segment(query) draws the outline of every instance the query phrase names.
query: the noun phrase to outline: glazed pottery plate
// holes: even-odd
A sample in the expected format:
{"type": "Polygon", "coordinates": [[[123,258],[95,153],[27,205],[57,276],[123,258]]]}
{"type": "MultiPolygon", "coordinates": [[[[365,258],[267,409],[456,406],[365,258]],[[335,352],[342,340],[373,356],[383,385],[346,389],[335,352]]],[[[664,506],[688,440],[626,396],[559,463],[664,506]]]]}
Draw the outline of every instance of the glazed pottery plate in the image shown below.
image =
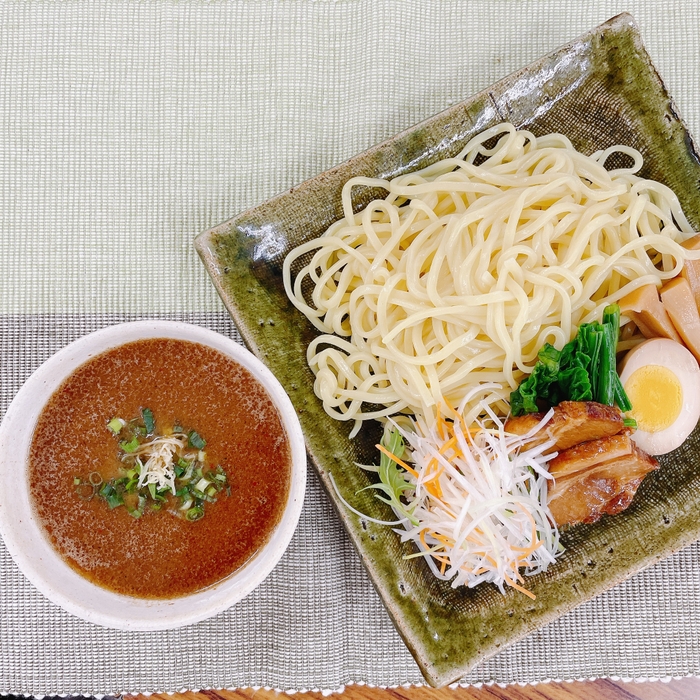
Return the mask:
{"type": "MultiPolygon", "coordinates": [[[[511,589],[504,596],[492,585],[455,589],[433,577],[423,559],[404,559],[413,545],[401,543],[392,529],[364,521],[343,506],[331,483],[331,474],[341,495],[357,509],[377,519],[392,520],[394,515],[363,488],[372,477],[354,463],[376,463],[378,431],[366,425],[354,440],[348,438],[351,424],[337,422],[326,414],[313,391],[314,378],[306,363],[306,348],[317,332],[286,298],[282,282],[282,263],[287,253],[297,245],[317,237],[342,216],[340,199],[342,184],[355,175],[389,179],[458,153],[471,136],[506,120],[537,133],[563,132],[585,154],[620,143],[636,148],[645,156],[642,176],[659,180],[675,190],[693,227],[700,228],[700,166],[694,145],[651,61],[630,15],[620,15],[481,93],[261,205],[197,237],[196,246],[220,294],[250,348],[271,368],[295,404],[304,430],[308,451],[370,576],[399,631],[431,685],[444,685],[457,679],[486,658],[641,569],[700,537],[700,471],[696,467],[700,445],[698,430],[680,449],[664,458],[660,469],[645,480],[630,508],[622,514],[564,532],[565,555],[548,572],[528,579],[528,588],[536,594],[535,601],[511,589]]],[[[360,210],[376,192],[359,192],[354,206],[360,210]]]]}

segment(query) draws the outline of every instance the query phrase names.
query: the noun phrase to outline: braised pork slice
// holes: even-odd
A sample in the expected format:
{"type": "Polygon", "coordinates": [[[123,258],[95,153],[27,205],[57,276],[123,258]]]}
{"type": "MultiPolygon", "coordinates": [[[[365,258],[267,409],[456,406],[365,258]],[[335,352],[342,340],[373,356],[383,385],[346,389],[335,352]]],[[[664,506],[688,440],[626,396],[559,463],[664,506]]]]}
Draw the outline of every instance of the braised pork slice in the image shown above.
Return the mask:
{"type": "Polygon", "coordinates": [[[557,479],[549,491],[549,507],[557,525],[595,522],[604,514],[614,515],[628,507],[645,475],[658,467],[658,462],[637,447],[630,441],[630,452],[557,479]]]}
{"type": "MultiPolygon", "coordinates": [[[[544,429],[533,438],[532,445],[539,444],[548,440],[555,440],[554,450],[564,450],[580,443],[616,435],[624,429],[623,415],[618,408],[594,402],[563,401],[555,407],[553,416],[544,429]]],[[[508,418],[505,427],[506,431],[519,435],[524,435],[533,430],[544,416],[541,412],[508,418]]]]}
{"type": "Polygon", "coordinates": [[[549,461],[549,472],[557,479],[579,472],[584,471],[595,465],[632,454],[633,446],[629,430],[625,429],[622,433],[582,443],[561,451],[554,458],[549,461]]]}

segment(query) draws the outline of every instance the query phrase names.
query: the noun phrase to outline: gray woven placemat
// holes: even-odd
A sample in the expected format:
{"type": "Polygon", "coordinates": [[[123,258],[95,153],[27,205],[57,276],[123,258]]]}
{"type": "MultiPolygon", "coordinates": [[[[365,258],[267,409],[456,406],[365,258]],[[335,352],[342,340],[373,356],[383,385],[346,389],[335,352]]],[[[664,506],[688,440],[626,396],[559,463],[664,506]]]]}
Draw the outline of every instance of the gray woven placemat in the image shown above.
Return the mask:
{"type": "MultiPolygon", "coordinates": [[[[38,363],[75,338],[102,326],[143,316],[183,319],[234,336],[235,332],[192,248],[193,235],[475,92],[620,11],[633,11],[651,53],[694,134],[700,134],[700,11],[695,0],[594,0],[574,9],[567,0],[212,0],[0,0],[0,413],[38,363]]],[[[421,676],[373,590],[312,472],[305,509],[290,549],[264,585],[237,606],[211,620],[173,632],[119,633],[82,623],[46,601],[28,584],[0,544],[0,694],[91,694],[253,686],[287,689],[335,689],[356,681],[382,686],[422,682],[421,676]]],[[[696,544],[560,619],[476,669],[464,682],[516,682],[599,677],[650,678],[700,674],[700,549],[696,544]]]]}
{"type": "MultiPolygon", "coordinates": [[[[305,508],[291,546],[276,569],[258,590],[228,611],[208,621],[170,632],[130,633],[105,629],[80,621],[46,600],[27,582],[0,543],[0,692],[36,694],[106,694],[262,686],[286,690],[337,689],[353,681],[385,686],[423,682],[419,671],[394,629],[311,469],[305,508]]],[[[463,681],[469,683],[501,683],[602,677],[651,678],[697,674],[700,669],[700,547],[694,545],[579,608],[482,665],[463,681]]],[[[4,411],[25,378],[47,357],[79,336],[106,325],[141,318],[133,315],[48,314],[0,317],[0,411],[4,411]]],[[[159,316],[199,324],[235,338],[239,337],[225,312],[160,314],[159,316]]]]}

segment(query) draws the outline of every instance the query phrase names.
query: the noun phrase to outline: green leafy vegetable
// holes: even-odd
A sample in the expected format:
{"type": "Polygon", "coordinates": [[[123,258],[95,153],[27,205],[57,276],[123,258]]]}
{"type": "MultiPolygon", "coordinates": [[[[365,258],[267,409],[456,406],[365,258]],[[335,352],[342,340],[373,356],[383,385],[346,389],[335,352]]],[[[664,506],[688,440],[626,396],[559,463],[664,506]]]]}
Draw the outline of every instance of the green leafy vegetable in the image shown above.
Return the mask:
{"type": "Polygon", "coordinates": [[[155,430],[155,422],[152,410],[148,408],[143,408],[141,412],[143,418],[146,431],[147,434],[153,434],[155,430]]]}
{"type": "Polygon", "coordinates": [[[616,363],[616,351],[619,334],[619,325],[620,311],[618,305],[606,307],[603,314],[601,344],[603,349],[600,356],[597,390],[597,400],[601,403],[608,405],[614,405],[615,378],[617,378],[616,363]]]}
{"type": "MultiPolygon", "coordinates": [[[[405,479],[405,471],[387,454],[381,451],[380,464],[378,470],[380,482],[371,485],[361,490],[374,489],[385,494],[386,498],[376,494],[378,499],[390,505],[398,514],[409,519],[415,525],[419,524],[417,520],[407,509],[401,498],[403,492],[415,487],[405,479]]],[[[405,449],[403,439],[398,430],[394,429],[386,438],[381,441],[382,446],[390,453],[400,460],[405,449]]]]}
{"type": "Polygon", "coordinates": [[[514,416],[537,412],[540,408],[540,404],[555,405],[564,400],[579,401],[595,401],[608,405],[617,404],[623,412],[631,411],[631,405],[618,376],[616,368],[616,353],[619,334],[620,308],[616,305],[609,305],[604,309],[602,323],[581,324],[575,338],[559,351],[548,343],[538,352],[538,360],[530,376],[520,384],[517,390],[511,393],[511,412],[514,416]]]}
{"type": "Polygon", "coordinates": [[[511,410],[515,416],[525,413],[532,413],[538,411],[537,400],[542,399],[552,402],[556,402],[556,397],[553,393],[556,389],[556,383],[560,368],[560,352],[547,342],[540,350],[538,354],[538,361],[529,377],[520,385],[519,389],[511,394],[511,410]]]}
{"type": "Polygon", "coordinates": [[[616,380],[615,389],[615,402],[623,413],[626,413],[632,410],[632,405],[622,385],[619,375],[616,380]]]}

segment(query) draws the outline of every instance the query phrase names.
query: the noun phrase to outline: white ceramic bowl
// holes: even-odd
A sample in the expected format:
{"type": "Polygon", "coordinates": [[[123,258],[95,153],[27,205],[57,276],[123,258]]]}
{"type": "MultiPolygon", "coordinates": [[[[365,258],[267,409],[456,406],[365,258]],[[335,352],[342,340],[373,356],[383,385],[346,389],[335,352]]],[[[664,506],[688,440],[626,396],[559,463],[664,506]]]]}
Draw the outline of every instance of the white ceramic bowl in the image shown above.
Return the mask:
{"type": "Polygon", "coordinates": [[[49,599],[74,615],[95,624],[124,630],[147,630],[170,629],[203,620],[225,610],[248,594],[268,576],[287,548],[297,524],[302,507],[306,480],[306,451],[299,421],[290,400],[272,373],[256,358],[236,342],[217,333],[189,324],[157,320],[128,323],[109,327],[83,337],[61,350],[42,365],[22,387],[12,402],[0,426],[0,532],[12,557],[27,578],[49,599]],[[128,342],[146,338],[172,338],[196,342],[224,353],[249,370],[265,388],[280,413],[290,443],[292,459],[291,481],[288,499],[281,519],[264,548],[242,568],[212,587],[184,597],[170,600],[145,600],[116,594],[89,582],[66,564],[46,538],[30,503],[27,473],[28,454],[36,422],[47,401],[68,375],[95,355],[128,342]]]}

